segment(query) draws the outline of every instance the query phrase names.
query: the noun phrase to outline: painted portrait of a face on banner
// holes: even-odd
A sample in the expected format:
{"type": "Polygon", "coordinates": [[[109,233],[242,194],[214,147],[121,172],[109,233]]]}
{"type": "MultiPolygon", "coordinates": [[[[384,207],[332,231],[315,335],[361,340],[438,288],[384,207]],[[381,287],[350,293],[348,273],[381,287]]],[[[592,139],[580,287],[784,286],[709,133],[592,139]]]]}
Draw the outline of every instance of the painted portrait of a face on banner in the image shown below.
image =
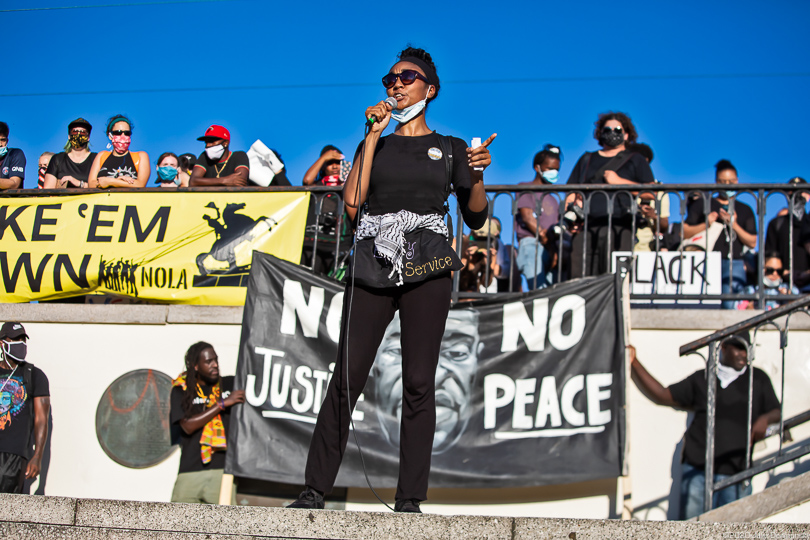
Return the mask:
{"type": "MultiPolygon", "coordinates": [[[[624,451],[624,349],[619,288],[614,274],[560,284],[549,289],[497,299],[455,305],[448,315],[435,379],[437,417],[430,482],[433,487],[500,487],[557,484],[620,476],[624,451]]],[[[344,299],[344,285],[269,255],[255,252],[248,287],[235,387],[246,389],[246,403],[233,411],[225,471],[240,476],[301,485],[311,435],[334,368],[344,299]]],[[[387,326],[366,386],[352,415],[354,429],[365,456],[365,468],[374,486],[395,487],[399,460],[399,428],[402,394],[402,360],[399,318],[396,314],[387,326]]],[[[354,438],[350,438],[336,486],[366,486],[366,481],[354,438]]]]}

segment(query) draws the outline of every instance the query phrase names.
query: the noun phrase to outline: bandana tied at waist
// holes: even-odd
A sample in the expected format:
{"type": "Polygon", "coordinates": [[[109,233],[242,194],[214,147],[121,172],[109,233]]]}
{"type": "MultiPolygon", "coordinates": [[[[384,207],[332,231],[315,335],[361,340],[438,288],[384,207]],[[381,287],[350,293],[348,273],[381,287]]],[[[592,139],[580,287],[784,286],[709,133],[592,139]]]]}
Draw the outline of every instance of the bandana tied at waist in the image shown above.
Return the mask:
{"type": "Polygon", "coordinates": [[[396,273],[398,286],[403,285],[402,271],[403,267],[403,256],[405,252],[405,235],[418,229],[426,229],[449,238],[448,230],[442,216],[435,214],[420,215],[406,210],[402,210],[398,212],[380,215],[363,215],[357,230],[357,240],[374,237],[375,256],[382,258],[393,266],[392,270],[388,277],[391,278],[396,273]]]}
{"type": "MultiPolygon", "coordinates": [[[[224,425],[222,419],[221,414],[218,414],[203,427],[202,434],[200,439],[201,459],[203,464],[207,464],[211,462],[214,451],[225,451],[227,447],[224,425]]],[[[206,396],[198,382],[196,391],[197,396],[205,400],[205,408],[210,408],[216,406],[221,398],[221,390],[219,382],[214,386],[210,394],[206,396]]],[[[185,391],[187,386],[186,383],[186,373],[182,373],[178,378],[173,381],[172,386],[176,386],[180,387],[185,391]]]]}

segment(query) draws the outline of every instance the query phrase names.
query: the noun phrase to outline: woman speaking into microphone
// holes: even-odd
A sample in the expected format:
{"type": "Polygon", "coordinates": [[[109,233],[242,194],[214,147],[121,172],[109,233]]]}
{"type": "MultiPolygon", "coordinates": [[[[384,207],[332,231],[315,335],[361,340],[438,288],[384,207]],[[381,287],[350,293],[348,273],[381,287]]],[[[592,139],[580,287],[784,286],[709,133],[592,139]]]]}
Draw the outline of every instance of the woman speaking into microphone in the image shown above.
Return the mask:
{"type": "Polygon", "coordinates": [[[445,221],[448,194],[454,190],[465,222],[472,229],[480,228],[486,219],[488,206],[483,181],[483,170],[492,162],[487,148],[496,134],[474,149],[458,138],[439,135],[426,125],[426,107],[439,95],[440,83],[432,58],[425,50],[408,47],[382,79],[388,99],[366,109],[365,117],[372,123],[357,152],[352,169],[342,192],[351,219],[359,215],[354,253],[344,301],[341,331],[335,368],[312,437],[305,472],[306,489],[288,508],[324,508],[323,494],[331,492],[347,445],[351,412],[363,390],[387,325],[399,309],[401,324],[402,368],[402,400],[400,426],[400,462],[395,508],[396,512],[420,512],[419,505],[426,497],[436,419],[435,400],[435,374],[452,292],[451,272],[463,266],[451,247],[451,228],[445,221]],[[380,136],[392,120],[398,123],[392,135],[380,136]]]}

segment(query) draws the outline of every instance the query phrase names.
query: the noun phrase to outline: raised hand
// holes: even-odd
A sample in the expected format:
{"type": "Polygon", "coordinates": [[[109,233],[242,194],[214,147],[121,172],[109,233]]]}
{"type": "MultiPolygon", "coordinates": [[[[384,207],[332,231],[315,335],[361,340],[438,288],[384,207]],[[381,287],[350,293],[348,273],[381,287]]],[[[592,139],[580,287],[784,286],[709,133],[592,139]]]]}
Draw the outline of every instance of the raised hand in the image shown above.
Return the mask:
{"type": "Polygon", "coordinates": [[[484,169],[491,164],[491,156],[488,147],[498,135],[494,132],[490,137],[485,140],[480,146],[474,149],[469,147],[467,149],[468,165],[473,176],[483,176],[483,170],[476,171],[475,168],[480,168],[484,169]]]}

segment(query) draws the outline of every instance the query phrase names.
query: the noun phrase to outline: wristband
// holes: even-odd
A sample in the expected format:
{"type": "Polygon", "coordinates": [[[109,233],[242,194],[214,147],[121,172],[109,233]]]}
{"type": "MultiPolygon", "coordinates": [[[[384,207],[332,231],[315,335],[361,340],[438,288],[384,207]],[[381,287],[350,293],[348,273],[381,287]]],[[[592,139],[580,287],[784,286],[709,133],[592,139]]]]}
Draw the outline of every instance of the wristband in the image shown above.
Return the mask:
{"type": "Polygon", "coordinates": [[[226,407],[225,408],[224,401],[221,399],[219,399],[217,403],[221,411],[224,411],[226,407]]]}

